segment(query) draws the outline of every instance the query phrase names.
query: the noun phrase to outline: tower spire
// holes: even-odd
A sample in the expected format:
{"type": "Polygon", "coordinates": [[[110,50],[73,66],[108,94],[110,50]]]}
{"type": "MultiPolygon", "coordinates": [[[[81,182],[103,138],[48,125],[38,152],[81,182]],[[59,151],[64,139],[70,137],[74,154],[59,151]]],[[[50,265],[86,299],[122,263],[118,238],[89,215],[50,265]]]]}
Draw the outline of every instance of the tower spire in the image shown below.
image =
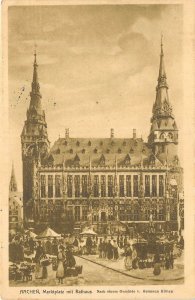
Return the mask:
{"type": "Polygon", "coordinates": [[[158,82],[158,86],[160,86],[160,85],[168,87],[166,81],[166,75],[164,62],[164,58],[163,43],[163,35],[161,35],[161,46],[160,61],[159,73],[158,82]]]}
{"type": "Polygon", "coordinates": [[[168,89],[168,85],[166,81],[166,76],[164,60],[163,37],[161,34],[160,55],[160,63],[159,68],[158,83],[156,89],[156,97],[155,102],[153,106],[153,114],[151,120],[151,127],[149,136],[148,141],[152,149],[153,153],[161,163],[166,164],[167,160],[172,161],[174,160],[174,156],[177,154],[178,132],[174,117],[172,113],[172,107],[169,101],[168,89]],[[171,149],[168,156],[167,153],[168,149],[171,149]]]}
{"type": "Polygon", "coordinates": [[[159,117],[160,116],[168,116],[168,115],[172,117],[172,109],[171,105],[169,101],[168,90],[168,85],[166,79],[167,79],[165,69],[164,57],[163,40],[163,35],[161,35],[161,40],[160,63],[159,68],[158,83],[156,89],[156,98],[155,102],[153,106],[153,119],[155,119],[159,117]]]}
{"type": "Polygon", "coordinates": [[[40,91],[40,87],[38,79],[38,72],[37,55],[36,49],[35,47],[34,54],[33,72],[33,77],[31,87],[31,91],[30,95],[31,97],[30,106],[29,110],[30,112],[35,110],[36,111],[38,115],[42,115],[43,113],[42,109],[41,100],[42,97],[40,91]]]}
{"type": "Polygon", "coordinates": [[[12,168],[10,182],[9,188],[10,192],[17,192],[17,184],[15,176],[14,165],[12,162],[12,168]]]}
{"type": "Polygon", "coordinates": [[[34,57],[33,70],[33,74],[32,89],[32,94],[39,94],[37,95],[41,96],[40,93],[40,88],[38,80],[38,71],[37,56],[36,49],[35,47],[34,53],[34,57]]]}

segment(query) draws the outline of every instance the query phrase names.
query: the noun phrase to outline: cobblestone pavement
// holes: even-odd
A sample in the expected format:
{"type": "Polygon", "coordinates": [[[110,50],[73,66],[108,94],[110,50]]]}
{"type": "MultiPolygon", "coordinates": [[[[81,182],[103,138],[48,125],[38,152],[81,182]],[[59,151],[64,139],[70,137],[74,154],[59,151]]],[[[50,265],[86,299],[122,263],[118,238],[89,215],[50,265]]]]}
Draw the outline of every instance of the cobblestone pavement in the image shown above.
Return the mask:
{"type": "Polygon", "coordinates": [[[104,267],[110,268],[122,273],[133,277],[134,278],[146,280],[159,281],[166,281],[166,282],[175,280],[176,284],[178,280],[182,280],[182,279],[184,275],[184,269],[183,264],[180,259],[180,261],[175,261],[174,268],[175,269],[164,270],[166,269],[161,268],[161,274],[157,276],[156,277],[153,273],[153,268],[143,269],[130,270],[130,271],[125,270],[124,263],[124,258],[120,258],[120,259],[116,261],[99,258],[97,255],[84,255],[86,256],[82,256],[82,258],[88,260],[86,261],[91,261],[99,265],[106,266],[104,267]]]}
{"type": "Polygon", "coordinates": [[[123,285],[128,286],[139,285],[156,284],[154,285],[161,284],[181,284],[183,280],[177,280],[177,282],[173,281],[161,281],[159,282],[154,280],[154,281],[146,279],[147,280],[138,279],[127,276],[126,275],[96,264],[92,262],[76,256],[76,261],[78,265],[83,265],[83,273],[77,277],[65,278],[63,284],[59,284],[56,278],[56,272],[52,270],[51,266],[48,267],[48,279],[35,279],[33,275],[33,280],[25,283],[21,281],[16,282],[12,281],[10,282],[10,286],[25,286],[25,287],[29,286],[33,287],[34,286],[93,286],[91,285],[100,286],[105,286],[123,285]]]}

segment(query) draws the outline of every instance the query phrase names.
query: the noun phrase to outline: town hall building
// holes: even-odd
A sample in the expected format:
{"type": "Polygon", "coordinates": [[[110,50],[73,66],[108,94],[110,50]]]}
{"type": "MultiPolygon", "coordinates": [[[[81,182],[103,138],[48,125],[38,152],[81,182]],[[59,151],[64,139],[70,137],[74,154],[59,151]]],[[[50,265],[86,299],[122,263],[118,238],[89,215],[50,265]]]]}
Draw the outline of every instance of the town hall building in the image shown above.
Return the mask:
{"type": "Polygon", "coordinates": [[[163,46],[161,43],[160,63],[158,79],[156,90],[156,98],[152,109],[151,126],[147,142],[137,136],[134,128],[132,135],[125,138],[115,138],[113,128],[109,138],[81,138],[71,137],[69,129],[65,129],[65,136],[57,139],[50,148],[45,112],[42,108],[40,87],[38,79],[38,66],[35,52],[32,87],[30,95],[31,99],[21,137],[23,168],[23,188],[24,214],[25,224],[48,225],[54,228],[60,225],[62,229],[66,224],[63,218],[69,218],[73,223],[74,230],[81,230],[86,226],[92,227],[96,232],[110,234],[126,230],[141,232],[152,226],[157,231],[176,231],[181,229],[183,215],[180,210],[179,203],[179,194],[183,193],[182,172],[177,152],[178,144],[178,130],[168,93],[167,77],[165,72],[163,46]]]}

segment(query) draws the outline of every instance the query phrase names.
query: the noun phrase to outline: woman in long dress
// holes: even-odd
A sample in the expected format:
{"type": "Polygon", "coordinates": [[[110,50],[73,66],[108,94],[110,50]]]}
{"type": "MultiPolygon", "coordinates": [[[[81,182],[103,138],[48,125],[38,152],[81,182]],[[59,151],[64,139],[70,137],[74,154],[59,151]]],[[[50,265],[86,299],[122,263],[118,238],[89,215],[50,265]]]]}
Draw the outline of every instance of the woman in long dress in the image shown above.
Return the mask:
{"type": "Polygon", "coordinates": [[[110,240],[109,241],[107,245],[107,257],[110,261],[113,257],[113,247],[110,240]]]}
{"type": "Polygon", "coordinates": [[[132,268],[132,251],[130,245],[128,245],[126,250],[124,263],[125,265],[126,270],[131,270],[132,268]]]}
{"type": "Polygon", "coordinates": [[[59,283],[63,283],[63,279],[65,274],[64,269],[64,264],[65,256],[63,247],[60,247],[57,258],[58,260],[57,272],[56,273],[56,277],[57,279],[58,277],[59,283]]]}
{"type": "Polygon", "coordinates": [[[39,241],[38,244],[38,246],[36,250],[35,261],[36,264],[35,269],[35,278],[38,279],[42,279],[43,273],[43,266],[42,266],[40,261],[42,256],[44,255],[43,246],[42,248],[41,241],[39,241]]]}
{"type": "Polygon", "coordinates": [[[47,266],[49,262],[48,263],[48,259],[46,255],[44,254],[41,258],[42,272],[42,279],[47,279],[48,275],[48,273],[47,266]]]}
{"type": "Polygon", "coordinates": [[[114,260],[118,260],[119,256],[118,249],[118,245],[115,239],[113,242],[113,256],[114,260]]]}
{"type": "Polygon", "coordinates": [[[137,265],[138,262],[137,253],[135,246],[133,246],[132,259],[132,265],[133,269],[137,269],[138,266],[137,265]]]}

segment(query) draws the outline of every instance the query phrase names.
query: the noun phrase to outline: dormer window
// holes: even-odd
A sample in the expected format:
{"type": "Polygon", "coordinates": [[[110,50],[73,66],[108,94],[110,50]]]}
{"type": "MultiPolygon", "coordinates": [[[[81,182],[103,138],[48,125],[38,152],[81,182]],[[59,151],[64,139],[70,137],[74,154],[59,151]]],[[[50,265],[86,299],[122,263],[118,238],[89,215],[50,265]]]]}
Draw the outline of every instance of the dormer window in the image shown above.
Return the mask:
{"type": "Polygon", "coordinates": [[[67,146],[68,144],[67,140],[66,142],[65,140],[64,145],[67,146]]]}
{"type": "Polygon", "coordinates": [[[78,155],[76,154],[74,158],[74,161],[75,165],[79,165],[80,161],[80,159],[78,155]]]}
{"type": "Polygon", "coordinates": [[[95,153],[97,153],[97,149],[95,147],[94,152],[95,153]]]}
{"type": "Polygon", "coordinates": [[[88,146],[91,146],[91,141],[89,141],[88,144],[88,146]]]}
{"type": "Polygon", "coordinates": [[[129,165],[131,161],[131,159],[128,153],[125,158],[124,163],[125,165],[129,165]]]}
{"type": "Polygon", "coordinates": [[[77,146],[80,146],[80,142],[78,140],[76,143],[77,146]]]}
{"type": "Polygon", "coordinates": [[[131,148],[130,151],[131,154],[135,153],[134,152],[133,148],[131,148]]]}
{"type": "Polygon", "coordinates": [[[103,154],[102,155],[100,158],[100,162],[99,160],[100,166],[104,166],[105,164],[105,158],[103,154]]]}

